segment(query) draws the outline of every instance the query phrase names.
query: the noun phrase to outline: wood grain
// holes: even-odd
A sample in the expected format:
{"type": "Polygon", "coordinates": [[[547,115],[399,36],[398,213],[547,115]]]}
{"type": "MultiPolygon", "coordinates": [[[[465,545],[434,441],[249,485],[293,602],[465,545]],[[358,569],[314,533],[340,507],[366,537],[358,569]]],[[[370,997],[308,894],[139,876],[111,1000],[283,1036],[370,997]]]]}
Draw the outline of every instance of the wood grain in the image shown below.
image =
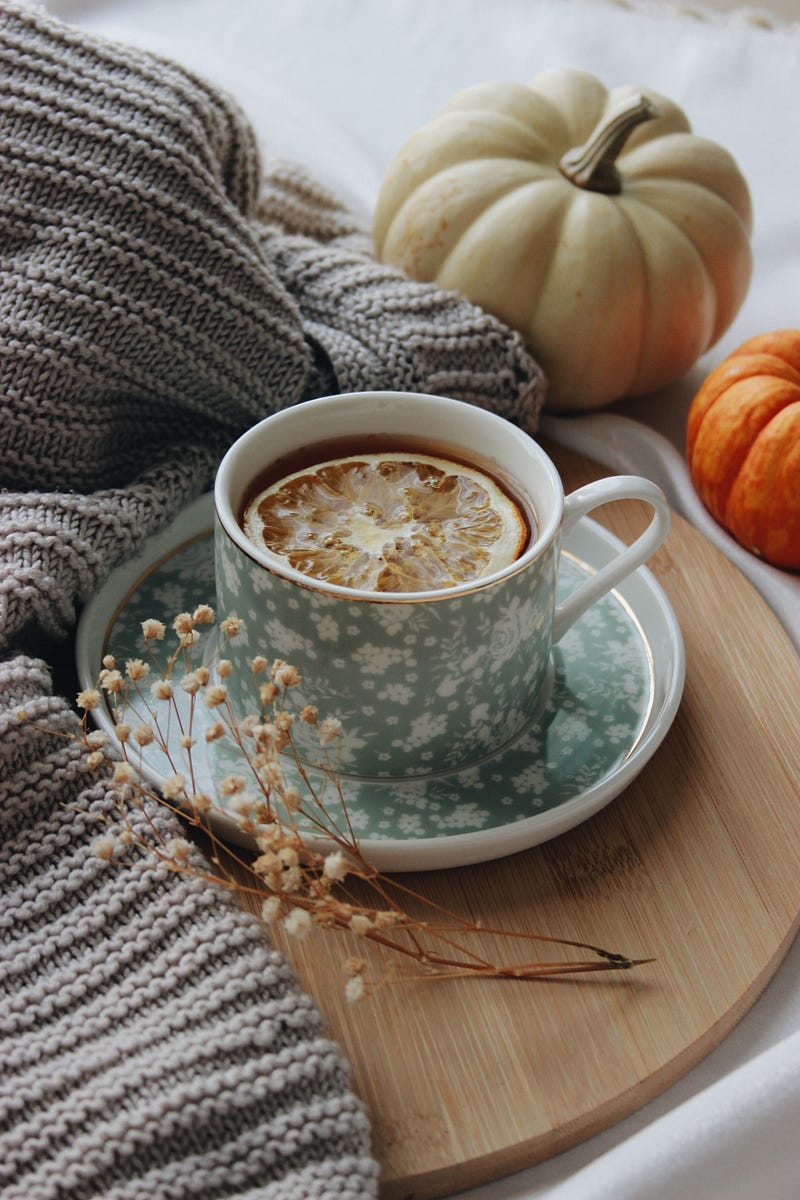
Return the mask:
{"type": "MultiPolygon", "coordinates": [[[[402,878],[412,886],[454,910],[499,926],[585,940],[655,962],[624,974],[587,976],[545,982],[463,979],[390,983],[355,1009],[344,1003],[342,961],[351,953],[374,959],[378,971],[388,963],[356,941],[319,932],[289,947],[304,984],[316,998],[353,1066],[355,1087],[370,1109],[385,1198],[433,1198],[501,1176],[564,1150],[628,1114],[668,1086],[718,1044],[752,1004],[775,971],[797,930],[800,907],[800,660],[770,609],[735,567],[687,523],[676,517],[669,539],[650,564],[675,608],[687,645],[687,681],[681,708],[665,742],[637,780],[617,800],[586,824],[542,846],[490,864],[402,878]]],[[[623,502],[594,513],[611,530],[628,540],[643,526],[644,514],[636,503],[623,502]]],[[[599,466],[555,446],[548,447],[569,489],[605,473],[599,466]]],[[[481,934],[486,955],[506,961],[512,950],[481,934]]],[[[542,946],[540,957],[561,957],[557,948],[542,946]]]]}

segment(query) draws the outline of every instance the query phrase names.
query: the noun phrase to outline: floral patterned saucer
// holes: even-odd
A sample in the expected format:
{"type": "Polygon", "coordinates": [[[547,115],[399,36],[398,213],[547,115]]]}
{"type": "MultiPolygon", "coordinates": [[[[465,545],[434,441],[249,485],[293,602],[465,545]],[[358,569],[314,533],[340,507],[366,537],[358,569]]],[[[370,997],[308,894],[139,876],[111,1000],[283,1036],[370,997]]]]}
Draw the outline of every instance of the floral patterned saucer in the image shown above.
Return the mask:
{"type": "MultiPolygon", "coordinates": [[[[405,782],[342,780],[350,820],[366,858],[384,872],[445,868],[495,859],[547,840],[588,819],[618,795],[642,769],[666,735],[681,699],[685,666],[682,636],[671,606],[652,574],[643,567],[583,616],[553,650],[553,685],[536,722],[498,753],[466,769],[405,782]]],[[[214,601],[213,500],[209,494],[187,508],[170,528],[149,541],[136,561],[117,569],[82,614],[78,631],[77,662],[82,687],[94,685],[105,653],[113,653],[119,662],[144,655],[141,622],[152,617],[170,624],[175,614],[214,601]]],[[[584,574],[597,569],[618,551],[619,541],[591,520],[584,520],[566,537],[559,579],[560,594],[570,592],[584,574]]],[[[238,767],[235,759],[217,742],[195,758],[199,788],[214,793],[216,782],[238,767]]],[[[143,771],[154,785],[168,772],[160,751],[150,746],[144,750],[143,771]]],[[[232,820],[221,819],[219,833],[233,842],[242,840],[232,820]]],[[[98,723],[113,735],[113,723],[105,710],[96,710],[98,723]]],[[[280,647],[266,648],[266,656],[281,656],[280,647]]]]}

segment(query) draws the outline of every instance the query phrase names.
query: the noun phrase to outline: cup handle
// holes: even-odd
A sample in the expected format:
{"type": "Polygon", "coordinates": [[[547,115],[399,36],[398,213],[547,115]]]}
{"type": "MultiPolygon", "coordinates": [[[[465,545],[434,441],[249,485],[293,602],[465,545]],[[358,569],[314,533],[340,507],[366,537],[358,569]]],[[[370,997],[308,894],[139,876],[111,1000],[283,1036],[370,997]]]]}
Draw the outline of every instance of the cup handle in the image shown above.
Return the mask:
{"type": "Polygon", "coordinates": [[[596,481],[574,491],[565,499],[562,526],[562,535],[567,533],[594,508],[614,500],[637,499],[650,503],[654,511],[652,519],[645,531],[610,562],[594,574],[555,609],[552,640],[555,645],[576,621],[603,595],[609,591],[646,561],[665,539],[670,528],[670,511],[665,495],[657,485],[646,479],[636,476],[614,476],[596,481]]]}

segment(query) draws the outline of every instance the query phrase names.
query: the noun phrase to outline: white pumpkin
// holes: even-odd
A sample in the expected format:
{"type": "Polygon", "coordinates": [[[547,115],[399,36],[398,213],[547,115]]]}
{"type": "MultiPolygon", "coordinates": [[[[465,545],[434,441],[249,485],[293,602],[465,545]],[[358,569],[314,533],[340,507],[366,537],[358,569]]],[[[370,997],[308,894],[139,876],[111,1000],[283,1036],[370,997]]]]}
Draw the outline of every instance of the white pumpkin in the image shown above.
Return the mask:
{"type": "Polygon", "coordinates": [[[730,154],[716,143],[692,134],[686,116],[674,103],[652,91],[630,86],[609,90],[588,73],[561,68],[538,76],[532,84],[488,83],[460,92],[434,120],[409,138],[388,167],[378,199],[373,233],[379,260],[401,267],[412,277],[458,291],[523,334],[550,378],[548,408],[577,410],[596,408],[619,398],[653,391],[684,373],[723,334],[743,302],[751,277],[751,204],[747,184],[730,154]]]}

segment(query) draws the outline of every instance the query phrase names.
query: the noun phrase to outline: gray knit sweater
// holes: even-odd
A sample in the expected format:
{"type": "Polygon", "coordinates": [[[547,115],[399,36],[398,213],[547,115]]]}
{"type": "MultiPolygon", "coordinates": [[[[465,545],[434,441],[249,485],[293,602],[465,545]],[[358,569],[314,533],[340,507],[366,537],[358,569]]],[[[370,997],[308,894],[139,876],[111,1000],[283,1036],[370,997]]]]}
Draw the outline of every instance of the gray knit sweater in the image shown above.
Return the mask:
{"type": "MultiPolygon", "coordinates": [[[[270,947],[259,924],[218,888],[146,863],[104,864],[90,852],[98,815],[111,812],[116,799],[91,777],[75,745],[16,718],[19,707],[53,731],[76,729],[72,707],[55,695],[42,654],[71,634],[80,602],[189,500],[210,486],[221,452],[249,424],[281,406],[331,391],[388,388],[439,392],[480,404],[534,429],[544,380],[516,334],[454,295],[416,284],[373,262],[365,232],[344,207],[296,169],[278,166],[263,174],[250,126],[233,102],[173,63],[92,39],[44,15],[0,0],[0,878],[0,1194],[1,1200],[359,1198],[376,1195],[378,1170],[370,1151],[368,1116],[353,1093],[347,1064],[285,962],[270,947]]],[[[148,818],[169,823],[159,808],[148,818]]]]}

